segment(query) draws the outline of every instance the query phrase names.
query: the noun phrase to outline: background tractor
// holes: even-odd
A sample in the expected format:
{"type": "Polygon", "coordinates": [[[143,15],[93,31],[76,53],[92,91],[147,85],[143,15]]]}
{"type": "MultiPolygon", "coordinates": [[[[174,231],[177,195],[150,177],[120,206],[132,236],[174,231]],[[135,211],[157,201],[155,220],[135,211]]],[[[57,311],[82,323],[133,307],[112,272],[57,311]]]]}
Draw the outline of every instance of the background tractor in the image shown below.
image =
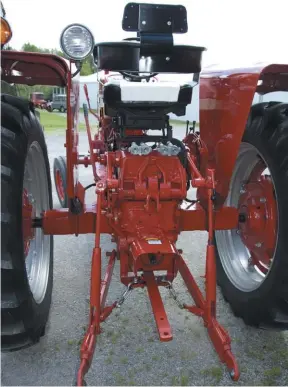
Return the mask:
{"type": "Polygon", "coordinates": [[[35,108],[39,108],[42,109],[47,107],[47,102],[44,98],[44,94],[41,92],[33,92],[32,94],[31,92],[30,99],[31,103],[33,104],[35,108]]]}
{"type": "MultiPolygon", "coordinates": [[[[232,353],[229,334],[216,318],[216,281],[235,314],[247,324],[262,328],[287,329],[288,325],[288,223],[288,105],[277,101],[252,105],[255,92],[288,91],[288,65],[271,63],[243,68],[200,68],[205,47],[174,44],[174,35],[188,32],[186,7],[179,5],[128,3],[124,10],[122,29],[137,34],[121,41],[95,43],[91,30],[80,24],[69,25],[63,30],[60,41],[63,52],[69,60],[55,55],[2,50],[1,65],[3,80],[9,84],[48,85],[66,87],[67,107],[66,154],[56,159],[54,165],[54,178],[62,208],[53,210],[50,170],[44,134],[32,104],[16,96],[1,94],[1,153],[2,256],[1,261],[2,303],[2,351],[20,350],[37,343],[44,334],[50,310],[53,279],[53,235],[94,233],[95,239],[91,263],[89,322],[81,347],[74,385],[82,385],[91,364],[101,325],[117,307],[121,306],[130,292],[138,288],[147,289],[160,341],[171,341],[173,336],[159,290],[161,286],[168,289],[181,308],[201,318],[220,360],[225,363],[232,379],[236,382],[240,376],[238,364],[232,353]],[[83,60],[92,54],[98,71],[105,70],[107,76],[99,80],[99,98],[97,112],[90,109],[88,91],[85,87],[87,102],[83,107],[90,151],[85,155],[78,154],[79,74],[83,60]],[[208,234],[204,293],[200,289],[175,243],[181,231],[205,230],[208,234]],[[193,82],[200,85],[200,131],[187,128],[186,138],[178,139],[169,120],[169,113],[183,117],[193,97],[193,85],[158,81],[155,77],[162,73],[193,74],[193,82]],[[108,305],[106,301],[115,263],[120,264],[120,280],[126,290],[119,299],[108,305]],[[105,277],[100,276],[103,263],[100,241],[101,234],[110,234],[117,247],[107,257],[105,277]],[[172,283],[180,274],[194,303],[180,303],[172,283]],[[91,184],[85,187],[79,182],[78,171],[80,165],[91,168],[91,184]],[[99,132],[93,137],[90,129],[89,112],[98,117],[99,132]],[[85,198],[87,189],[95,189],[95,201],[89,204],[85,198]],[[187,193],[191,187],[197,189],[196,200],[187,199],[187,193]]],[[[9,25],[2,19],[7,32],[1,35],[2,45],[10,39],[9,25]]]]}

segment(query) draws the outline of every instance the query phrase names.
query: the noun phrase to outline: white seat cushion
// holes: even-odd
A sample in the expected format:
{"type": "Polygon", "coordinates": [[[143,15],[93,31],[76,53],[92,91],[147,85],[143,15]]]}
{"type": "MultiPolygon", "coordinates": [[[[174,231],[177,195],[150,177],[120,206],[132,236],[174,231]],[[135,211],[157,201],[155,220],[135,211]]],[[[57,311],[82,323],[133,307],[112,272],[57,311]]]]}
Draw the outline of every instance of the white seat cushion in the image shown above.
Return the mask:
{"type": "Polygon", "coordinates": [[[119,86],[121,90],[121,102],[168,102],[172,103],[178,101],[180,89],[180,84],[176,82],[136,82],[131,82],[123,80],[110,80],[105,86],[113,84],[119,86]]]}

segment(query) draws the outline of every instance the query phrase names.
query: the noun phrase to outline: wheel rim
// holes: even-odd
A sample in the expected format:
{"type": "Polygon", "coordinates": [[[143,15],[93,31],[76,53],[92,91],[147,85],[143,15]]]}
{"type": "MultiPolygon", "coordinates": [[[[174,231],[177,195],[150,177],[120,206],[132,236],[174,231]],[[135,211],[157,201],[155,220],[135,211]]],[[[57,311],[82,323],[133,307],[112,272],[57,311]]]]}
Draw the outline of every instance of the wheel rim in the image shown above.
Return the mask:
{"type": "Polygon", "coordinates": [[[40,217],[43,211],[49,209],[49,194],[48,179],[45,162],[42,150],[38,142],[33,142],[28,151],[25,166],[22,201],[23,227],[23,236],[25,260],[26,270],[30,288],[36,303],[41,303],[45,297],[48,281],[50,263],[51,239],[50,235],[44,235],[42,228],[32,229],[32,217],[40,217]]]}
{"type": "Polygon", "coordinates": [[[240,147],[239,153],[231,180],[229,192],[226,201],[226,205],[235,207],[239,209],[239,225],[237,230],[220,230],[215,232],[215,237],[219,256],[225,271],[230,280],[236,287],[242,291],[249,292],[255,290],[263,283],[270,271],[273,263],[278,234],[278,212],[275,187],[271,174],[263,157],[254,146],[248,143],[242,143],[240,147]]]}
{"type": "Polygon", "coordinates": [[[64,201],[65,196],[64,183],[62,178],[61,173],[59,169],[57,169],[55,173],[55,177],[56,189],[58,194],[61,201],[64,201]]]}

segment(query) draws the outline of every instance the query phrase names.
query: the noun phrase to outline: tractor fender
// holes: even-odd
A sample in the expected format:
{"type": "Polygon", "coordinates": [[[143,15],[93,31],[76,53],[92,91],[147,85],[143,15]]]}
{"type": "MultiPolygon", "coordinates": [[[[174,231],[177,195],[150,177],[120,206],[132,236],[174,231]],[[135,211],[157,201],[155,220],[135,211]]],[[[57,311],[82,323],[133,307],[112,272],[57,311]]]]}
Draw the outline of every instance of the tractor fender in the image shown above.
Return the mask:
{"type": "Polygon", "coordinates": [[[199,93],[200,121],[200,129],[201,137],[208,149],[209,158],[208,167],[215,169],[217,198],[219,199],[218,204],[222,205],[225,201],[227,195],[232,174],[240,145],[253,100],[256,92],[260,94],[265,94],[276,91],[288,91],[288,64],[270,64],[265,63],[248,67],[234,68],[222,68],[215,66],[204,69],[200,76],[199,93]]]}
{"type": "Polygon", "coordinates": [[[14,84],[25,84],[30,86],[37,85],[57,86],[66,87],[67,101],[67,145],[66,149],[67,165],[67,192],[70,199],[83,197],[83,191],[80,186],[78,180],[78,169],[77,165],[78,155],[78,134],[79,110],[79,87],[80,75],[74,62],[65,58],[52,54],[28,52],[9,50],[3,50],[1,53],[1,61],[2,81],[14,84]]]}

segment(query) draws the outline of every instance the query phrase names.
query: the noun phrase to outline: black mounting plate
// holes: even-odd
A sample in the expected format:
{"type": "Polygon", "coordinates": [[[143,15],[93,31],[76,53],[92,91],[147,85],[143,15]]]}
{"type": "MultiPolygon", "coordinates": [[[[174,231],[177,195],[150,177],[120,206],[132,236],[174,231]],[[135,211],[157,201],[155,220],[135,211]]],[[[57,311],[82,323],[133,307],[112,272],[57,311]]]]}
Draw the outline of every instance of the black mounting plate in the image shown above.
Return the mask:
{"type": "Polygon", "coordinates": [[[187,16],[187,12],[185,7],[181,5],[152,4],[144,3],[137,3],[131,2],[126,5],[124,9],[124,13],[122,21],[122,29],[126,31],[144,33],[157,33],[162,34],[185,33],[188,31],[187,16]]]}

